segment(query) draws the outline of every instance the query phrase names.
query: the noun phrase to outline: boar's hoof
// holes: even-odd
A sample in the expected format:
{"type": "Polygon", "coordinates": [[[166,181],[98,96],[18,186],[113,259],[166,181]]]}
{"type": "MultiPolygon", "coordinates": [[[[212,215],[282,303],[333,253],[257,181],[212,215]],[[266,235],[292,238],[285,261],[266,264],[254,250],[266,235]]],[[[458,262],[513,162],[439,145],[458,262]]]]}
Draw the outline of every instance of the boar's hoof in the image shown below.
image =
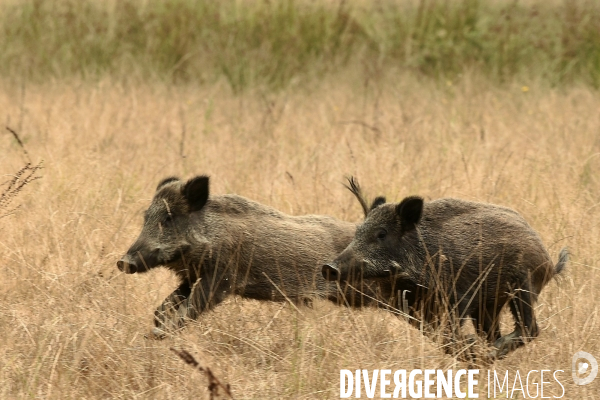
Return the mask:
{"type": "Polygon", "coordinates": [[[496,359],[501,359],[505,357],[509,353],[519,347],[524,343],[520,333],[521,332],[515,331],[507,335],[501,337],[494,342],[495,349],[489,354],[494,353],[496,359]]]}
{"type": "Polygon", "coordinates": [[[166,333],[162,330],[156,327],[154,328],[153,328],[149,334],[144,335],[145,339],[158,340],[162,340],[166,338],[166,333]]]}
{"type": "Polygon", "coordinates": [[[492,351],[488,352],[487,357],[490,361],[492,361],[497,360],[501,358],[499,355],[499,349],[493,349],[492,351]]]}
{"type": "Polygon", "coordinates": [[[477,336],[472,334],[467,334],[469,335],[465,335],[465,344],[468,346],[474,346],[477,342],[477,336]]]}
{"type": "Polygon", "coordinates": [[[333,266],[328,264],[324,264],[322,268],[322,274],[325,279],[329,281],[334,281],[339,280],[340,276],[339,270],[333,266]]]}

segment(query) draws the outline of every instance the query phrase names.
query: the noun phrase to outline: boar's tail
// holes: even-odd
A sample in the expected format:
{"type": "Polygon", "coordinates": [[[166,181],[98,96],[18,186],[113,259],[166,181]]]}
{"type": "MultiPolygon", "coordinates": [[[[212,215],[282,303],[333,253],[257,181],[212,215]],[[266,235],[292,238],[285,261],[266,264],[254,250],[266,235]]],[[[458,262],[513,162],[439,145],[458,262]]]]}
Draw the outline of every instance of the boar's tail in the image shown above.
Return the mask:
{"type": "Polygon", "coordinates": [[[347,177],[348,185],[343,185],[352,193],[353,193],[359,202],[363,210],[365,218],[369,212],[369,208],[361,188],[358,182],[355,177],[351,176],[347,177]]]}
{"type": "Polygon", "coordinates": [[[568,263],[569,255],[568,249],[565,247],[560,251],[559,255],[559,259],[554,269],[554,274],[557,275],[561,273],[564,269],[565,268],[567,263],[568,263]]]}

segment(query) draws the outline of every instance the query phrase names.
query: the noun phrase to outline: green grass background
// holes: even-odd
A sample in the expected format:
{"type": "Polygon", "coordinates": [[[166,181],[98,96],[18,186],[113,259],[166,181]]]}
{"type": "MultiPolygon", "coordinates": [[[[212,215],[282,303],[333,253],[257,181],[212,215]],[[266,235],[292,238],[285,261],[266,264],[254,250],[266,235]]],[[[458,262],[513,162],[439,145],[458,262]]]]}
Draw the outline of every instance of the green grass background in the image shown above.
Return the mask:
{"type": "Polygon", "coordinates": [[[276,91],[294,82],[322,78],[348,68],[359,66],[362,73],[373,76],[384,71],[407,71],[445,81],[454,79],[467,71],[477,73],[501,83],[515,79],[544,81],[553,86],[580,82],[597,88],[600,84],[600,3],[593,1],[536,2],[460,0],[382,1],[331,1],[285,0],[281,1],[189,0],[152,1],[132,0],[111,1],[79,0],[5,0],[0,6],[0,75],[36,81],[74,77],[93,79],[106,75],[126,79],[206,83],[225,78],[235,93],[259,85],[276,91]]]}

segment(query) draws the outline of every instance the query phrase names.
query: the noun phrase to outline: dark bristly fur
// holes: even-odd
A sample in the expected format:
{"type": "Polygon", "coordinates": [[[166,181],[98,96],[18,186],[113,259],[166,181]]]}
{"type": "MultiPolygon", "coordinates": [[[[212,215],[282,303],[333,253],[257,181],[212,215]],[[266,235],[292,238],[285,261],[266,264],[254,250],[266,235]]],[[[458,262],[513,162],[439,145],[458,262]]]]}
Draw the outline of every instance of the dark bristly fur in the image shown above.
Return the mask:
{"type": "Polygon", "coordinates": [[[370,208],[369,207],[369,212],[381,205],[386,203],[386,198],[382,196],[377,196],[373,201],[370,208]]]}
{"type": "MultiPolygon", "coordinates": [[[[558,264],[554,265],[539,236],[516,211],[500,206],[447,198],[424,203],[422,197],[406,197],[400,204],[383,204],[371,210],[362,224],[358,226],[355,237],[348,247],[333,261],[323,266],[322,271],[325,279],[354,283],[377,280],[389,298],[389,305],[398,304],[400,293],[404,294],[412,316],[418,316],[431,328],[441,328],[450,334],[451,343],[445,347],[449,353],[456,354],[461,350],[454,346],[460,336],[458,328],[465,318],[472,318],[478,333],[497,348],[488,356],[493,359],[501,357],[537,336],[539,332],[534,313],[533,305],[544,286],[563,270],[568,260],[568,252],[565,248],[560,252],[558,264]],[[508,302],[515,321],[515,331],[502,337],[499,325],[499,313],[508,302]]],[[[353,189],[359,185],[353,180],[353,189]]],[[[358,196],[359,191],[350,189],[358,196]]]]}
{"type": "Polygon", "coordinates": [[[172,177],[168,177],[159,182],[155,190],[157,191],[162,187],[167,184],[180,180],[180,178],[173,176],[172,177]]]}
{"type": "MultiPolygon", "coordinates": [[[[305,303],[316,296],[338,301],[337,285],[323,279],[320,273],[320,266],[340,253],[350,242],[354,234],[356,225],[329,217],[316,215],[292,216],[284,214],[272,208],[233,194],[227,195],[209,196],[209,177],[201,176],[183,182],[175,178],[167,178],[160,183],[149,208],[145,213],[144,225],[138,238],[118,264],[119,269],[128,273],[143,272],[158,266],[164,266],[176,273],[182,283],[155,312],[156,335],[184,326],[185,318],[195,319],[204,311],[218,304],[231,294],[253,299],[305,303]]],[[[346,299],[346,303],[362,304],[363,300],[346,299]]]]}

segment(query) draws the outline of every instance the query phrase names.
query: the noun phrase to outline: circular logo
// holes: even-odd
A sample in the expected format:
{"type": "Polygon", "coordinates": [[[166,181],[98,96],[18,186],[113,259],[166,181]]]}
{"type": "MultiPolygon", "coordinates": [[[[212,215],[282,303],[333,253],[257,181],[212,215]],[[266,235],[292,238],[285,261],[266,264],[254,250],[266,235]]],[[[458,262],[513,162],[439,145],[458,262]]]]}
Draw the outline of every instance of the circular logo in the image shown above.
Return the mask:
{"type": "Polygon", "coordinates": [[[596,377],[598,373],[598,363],[596,359],[590,354],[584,351],[580,351],[575,353],[572,360],[572,374],[573,380],[576,385],[586,385],[592,382],[596,377]],[[586,376],[584,375],[589,374],[586,376]]]}

